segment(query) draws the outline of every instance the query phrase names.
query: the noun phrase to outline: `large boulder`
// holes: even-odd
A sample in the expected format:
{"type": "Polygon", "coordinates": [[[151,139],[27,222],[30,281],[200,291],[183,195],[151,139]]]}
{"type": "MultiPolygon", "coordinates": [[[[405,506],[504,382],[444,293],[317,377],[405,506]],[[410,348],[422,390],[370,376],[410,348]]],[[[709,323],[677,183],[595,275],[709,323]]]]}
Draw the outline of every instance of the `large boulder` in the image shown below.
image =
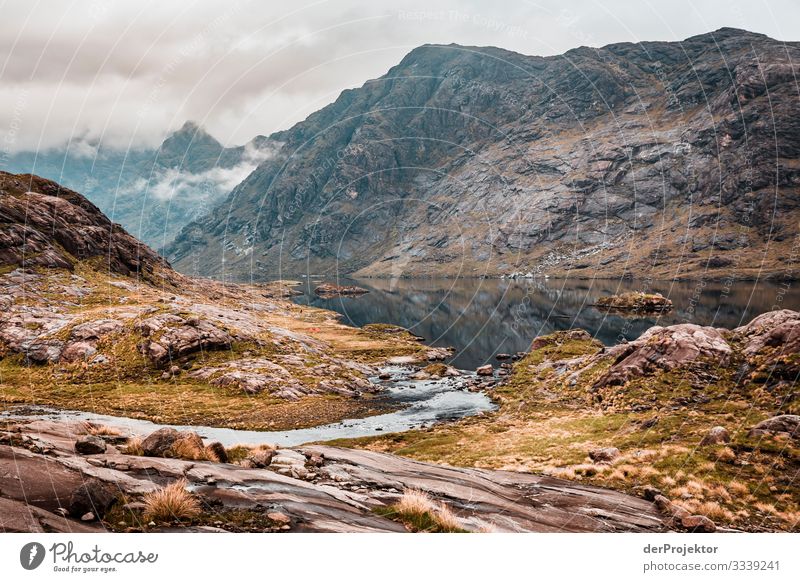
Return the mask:
{"type": "Polygon", "coordinates": [[[612,367],[598,381],[595,386],[599,387],[621,385],[632,378],[650,375],[658,371],[666,371],[689,367],[698,362],[704,366],[713,365],[727,365],[730,361],[732,349],[723,335],[724,330],[692,324],[680,324],[664,328],[657,325],[649,329],[635,341],[617,346],[609,350],[609,354],[616,357],[612,367]]]}
{"type": "Polygon", "coordinates": [[[106,450],[106,442],[100,437],[93,435],[84,435],[77,440],[74,446],[76,452],[83,455],[100,454],[104,453],[106,450]]]}
{"type": "Polygon", "coordinates": [[[704,436],[700,444],[703,445],[715,445],[727,443],[731,441],[730,435],[727,429],[721,426],[715,426],[704,436]]]}
{"type": "Polygon", "coordinates": [[[750,436],[777,435],[786,435],[795,439],[800,439],[800,415],[794,415],[786,414],[773,417],[760,422],[753,427],[750,431],[750,436]]]}
{"type": "Polygon", "coordinates": [[[116,500],[116,494],[110,486],[95,478],[89,478],[74,490],[69,500],[68,513],[75,518],[80,518],[89,513],[91,513],[98,518],[102,518],[113,505],[116,500]]]}
{"type": "Polygon", "coordinates": [[[163,365],[175,358],[202,350],[217,350],[230,348],[234,340],[233,336],[224,329],[205,319],[195,318],[186,319],[173,314],[161,314],[144,320],[137,325],[137,330],[147,339],[140,344],[139,348],[142,354],[148,357],[157,365],[163,365]]]}
{"type": "Polygon", "coordinates": [[[167,427],[156,430],[142,441],[142,449],[145,456],[163,457],[168,455],[172,449],[173,445],[180,435],[179,431],[173,428],[167,427]]]}
{"type": "Polygon", "coordinates": [[[795,353],[800,351],[800,313],[789,310],[781,310],[765,313],[755,318],[749,323],[734,330],[734,334],[745,342],[744,351],[746,355],[751,356],[767,348],[779,348],[782,353],[795,353]]]}

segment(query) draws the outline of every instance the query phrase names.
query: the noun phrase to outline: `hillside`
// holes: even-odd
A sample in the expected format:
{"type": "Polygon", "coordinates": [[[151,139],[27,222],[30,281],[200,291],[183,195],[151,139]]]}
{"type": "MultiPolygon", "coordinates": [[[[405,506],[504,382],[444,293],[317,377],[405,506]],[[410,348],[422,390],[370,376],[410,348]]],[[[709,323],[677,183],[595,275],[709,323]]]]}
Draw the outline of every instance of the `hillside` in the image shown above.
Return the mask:
{"type": "Polygon", "coordinates": [[[553,57],[526,56],[495,48],[426,45],[412,51],[384,76],[341,94],[337,100],[281,134],[283,145],[275,157],[264,162],[207,215],[187,225],[166,252],[178,269],[216,276],[269,278],[281,273],[355,272],[360,275],[499,275],[520,271],[562,275],[659,277],[792,275],[798,204],[800,124],[795,113],[799,97],[793,63],[800,57],[800,45],[736,29],[723,29],[679,42],[622,43],[596,49],[581,47],[553,57]]]}
{"type": "Polygon", "coordinates": [[[246,145],[226,148],[194,122],[186,122],[180,129],[170,134],[158,148],[150,149],[133,148],[126,150],[76,140],[62,147],[33,152],[25,151],[9,155],[0,170],[34,174],[53,180],[83,193],[106,214],[153,248],[159,248],[171,241],[184,225],[208,211],[270,154],[275,145],[268,138],[258,136],[246,145]]]}

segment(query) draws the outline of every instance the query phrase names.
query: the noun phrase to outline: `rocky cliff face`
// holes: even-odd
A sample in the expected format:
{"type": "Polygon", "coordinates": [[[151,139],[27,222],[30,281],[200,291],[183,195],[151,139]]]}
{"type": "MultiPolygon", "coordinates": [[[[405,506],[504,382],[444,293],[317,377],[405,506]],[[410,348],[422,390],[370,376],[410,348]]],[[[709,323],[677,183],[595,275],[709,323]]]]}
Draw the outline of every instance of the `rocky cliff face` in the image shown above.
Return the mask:
{"type": "Polygon", "coordinates": [[[168,256],[181,269],[210,274],[270,276],[280,272],[356,272],[369,275],[500,274],[513,271],[642,277],[782,273],[793,269],[798,204],[800,124],[795,113],[799,95],[793,63],[800,57],[800,46],[740,30],[724,29],[676,43],[650,42],[575,49],[557,57],[530,57],[494,48],[427,45],[414,50],[383,77],[342,93],[337,100],[279,136],[284,144],[277,157],[263,163],[207,216],[188,225],[168,249],[168,256]]]}
{"type": "Polygon", "coordinates": [[[118,275],[152,277],[158,269],[171,272],[167,263],[151,249],[131,236],[119,225],[114,224],[94,205],[81,195],[54,182],[30,175],[15,175],[0,171],[0,269],[7,270],[16,267],[37,267],[73,269],[78,261],[91,261],[101,270],[118,275]]]}
{"type": "Polygon", "coordinates": [[[267,138],[260,136],[243,146],[226,148],[194,122],[187,122],[181,129],[169,135],[159,148],[120,150],[100,144],[88,144],[77,141],[61,148],[35,152],[19,152],[9,157],[2,169],[17,173],[30,173],[54,180],[83,193],[106,214],[153,248],[159,248],[170,242],[185,224],[207,212],[269,155],[275,145],[267,138]]]}

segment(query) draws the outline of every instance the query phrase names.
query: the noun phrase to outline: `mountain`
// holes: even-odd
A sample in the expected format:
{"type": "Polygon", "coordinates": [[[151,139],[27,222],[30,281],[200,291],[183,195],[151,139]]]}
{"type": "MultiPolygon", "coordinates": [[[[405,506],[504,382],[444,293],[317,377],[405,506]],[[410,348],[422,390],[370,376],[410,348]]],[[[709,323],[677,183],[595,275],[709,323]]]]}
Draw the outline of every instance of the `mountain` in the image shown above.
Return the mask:
{"type": "Polygon", "coordinates": [[[506,274],[519,271],[563,275],[655,278],[792,275],[800,183],[800,120],[797,116],[798,91],[794,64],[800,56],[800,45],[737,29],[723,29],[679,42],[620,43],[597,49],[581,47],[553,57],[527,56],[496,48],[426,45],[414,50],[384,76],[341,94],[337,100],[280,135],[283,144],[274,157],[265,161],[208,214],[188,224],[165,251],[176,268],[209,275],[266,278],[281,274],[342,272],[377,276],[506,274]]]}
{"type": "Polygon", "coordinates": [[[81,191],[106,214],[155,249],[169,243],[185,224],[206,212],[267,157],[275,146],[270,139],[260,136],[243,146],[226,148],[197,124],[187,121],[179,130],[169,135],[159,148],[122,150],[76,140],[64,147],[35,152],[20,152],[10,156],[4,168],[11,172],[36,174],[59,182],[70,188],[81,191]]]}

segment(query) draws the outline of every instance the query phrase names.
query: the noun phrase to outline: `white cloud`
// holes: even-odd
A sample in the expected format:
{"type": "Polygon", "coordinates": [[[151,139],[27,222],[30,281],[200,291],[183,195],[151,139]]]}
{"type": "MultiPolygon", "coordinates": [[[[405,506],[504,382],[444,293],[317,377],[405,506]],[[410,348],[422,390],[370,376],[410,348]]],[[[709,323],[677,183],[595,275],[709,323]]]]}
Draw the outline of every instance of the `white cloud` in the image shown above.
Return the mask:
{"type": "Polygon", "coordinates": [[[4,4],[0,32],[0,141],[7,150],[35,149],[61,145],[73,136],[122,148],[158,145],[168,131],[179,128],[186,119],[197,120],[227,145],[243,144],[254,136],[284,129],[335,98],[339,91],[383,74],[413,47],[426,43],[493,45],[528,54],[557,54],[576,46],[647,40],[677,40],[724,26],[746,28],[788,40],[800,39],[800,4],[793,0],[677,0],[670,2],[633,2],[629,0],[521,0],[489,3],[484,0],[420,0],[357,2],[353,0],[296,0],[292,3],[245,0],[183,2],[100,0],[85,2],[14,2],[4,4]]]}

